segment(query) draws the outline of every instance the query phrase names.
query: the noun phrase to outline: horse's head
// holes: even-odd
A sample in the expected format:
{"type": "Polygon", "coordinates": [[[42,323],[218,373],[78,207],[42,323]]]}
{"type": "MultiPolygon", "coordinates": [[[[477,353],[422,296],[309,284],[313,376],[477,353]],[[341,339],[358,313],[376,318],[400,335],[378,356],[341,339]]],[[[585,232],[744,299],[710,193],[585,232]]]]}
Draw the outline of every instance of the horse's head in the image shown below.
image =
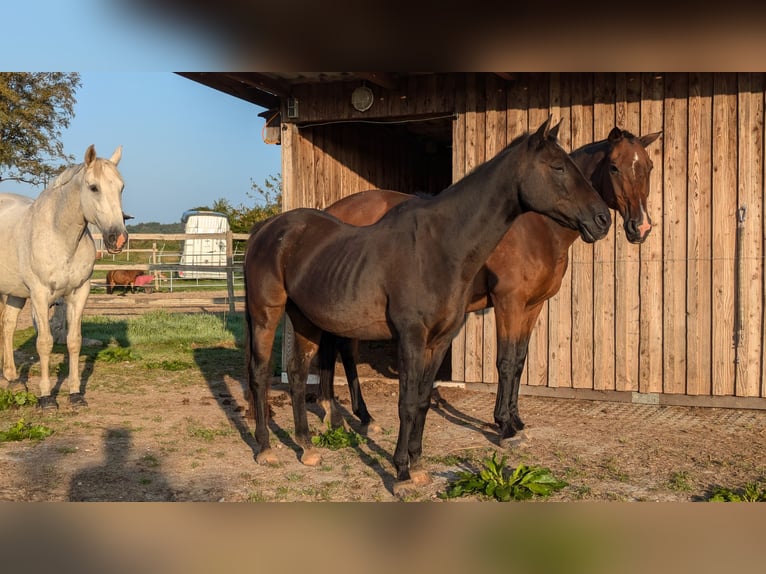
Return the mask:
{"type": "Polygon", "coordinates": [[[520,190],[520,201],[524,209],[547,215],[563,226],[579,231],[584,241],[591,243],[605,236],[611,226],[611,213],[605,202],[586,179],[575,163],[558,143],[557,136],[559,125],[550,128],[551,117],[549,117],[534,134],[529,136],[526,143],[528,155],[527,168],[520,190]]]}
{"type": "Polygon", "coordinates": [[[599,182],[603,196],[610,208],[615,209],[621,214],[627,239],[632,243],[642,243],[647,237],[653,225],[647,210],[647,200],[650,189],[650,175],[653,165],[645,148],[660,136],[661,131],[639,137],[616,127],[611,130],[607,139],[608,151],[598,170],[594,174],[594,181],[599,182]]]}
{"type": "Polygon", "coordinates": [[[124,222],[124,215],[122,207],[122,193],[124,184],[117,167],[121,157],[121,146],[117,148],[110,159],[97,158],[94,146],[90,145],[86,150],[84,171],[81,181],[80,193],[82,210],[86,220],[96,225],[102,233],[105,247],[109,253],[119,253],[127,242],[128,235],[124,222]]]}

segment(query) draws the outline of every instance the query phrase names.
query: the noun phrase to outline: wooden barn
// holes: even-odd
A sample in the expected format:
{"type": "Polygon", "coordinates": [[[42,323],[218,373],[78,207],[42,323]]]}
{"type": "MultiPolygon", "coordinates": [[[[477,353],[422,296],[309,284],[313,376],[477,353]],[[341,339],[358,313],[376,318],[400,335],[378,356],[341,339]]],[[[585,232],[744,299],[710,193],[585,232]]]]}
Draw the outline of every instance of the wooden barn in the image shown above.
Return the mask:
{"type": "MultiPolygon", "coordinates": [[[[559,137],[567,151],[605,137],[615,125],[639,135],[663,130],[663,137],[647,148],[653,163],[649,208],[655,229],[642,246],[627,243],[619,214],[607,238],[590,246],[579,240],[570,248],[570,267],[559,293],[545,305],[531,340],[522,393],[672,404],[766,408],[764,286],[764,99],[766,76],[762,73],[324,73],[183,73],[191,79],[264,107],[264,139],[281,145],[284,209],[306,206],[322,208],[344,196],[372,187],[436,193],[497,153],[516,136],[539,125],[550,114],[563,120],[559,137]]],[[[469,383],[496,382],[494,316],[490,310],[471,314],[451,347],[451,380],[469,383]]]]}

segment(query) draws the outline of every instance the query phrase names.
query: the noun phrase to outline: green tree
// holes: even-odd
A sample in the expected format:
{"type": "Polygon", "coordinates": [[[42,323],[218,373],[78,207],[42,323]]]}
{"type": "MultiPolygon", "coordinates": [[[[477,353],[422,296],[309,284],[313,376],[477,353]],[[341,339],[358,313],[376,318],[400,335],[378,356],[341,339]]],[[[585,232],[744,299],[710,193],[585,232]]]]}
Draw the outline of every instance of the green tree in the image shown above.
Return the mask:
{"type": "Polygon", "coordinates": [[[220,198],[214,201],[211,207],[205,207],[197,209],[207,209],[226,214],[232,231],[236,233],[248,233],[255,223],[281,212],[282,208],[282,183],[280,175],[271,175],[265,180],[262,186],[251,180],[251,191],[245,194],[254,202],[254,205],[241,204],[234,207],[227,198],[220,198]]]}
{"type": "Polygon", "coordinates": [[[17,180],[35,185],[45,183],[59,172],[66,165],[72,163],[74,158],[64,153],[61,138],[62,130],[69,126],[69,122],[74,117],[75,91],[81,85],[79,73],[45,73],[1,72],[0,77],[0,180],[17,180]]]}

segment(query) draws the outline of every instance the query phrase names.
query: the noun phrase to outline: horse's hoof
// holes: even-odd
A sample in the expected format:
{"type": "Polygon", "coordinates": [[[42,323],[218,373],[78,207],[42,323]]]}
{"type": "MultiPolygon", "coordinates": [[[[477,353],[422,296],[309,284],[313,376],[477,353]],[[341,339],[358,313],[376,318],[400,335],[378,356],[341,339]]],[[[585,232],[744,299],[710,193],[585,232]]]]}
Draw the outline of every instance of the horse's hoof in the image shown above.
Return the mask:
{"type": "Polygon", "coordinates": [[[54,409],[58,409],[58,404],[54,397],[47,395],[49,396],[40,397],[38,400],[38,407],[44,410],[54,409]]]}
{"type": "Polygon", "coordinates": [[[88,407],[88,402],[84,397],[82,393],[69,393],[69,402],[70,406],[75,407],[88,407]]]}
{"type": "Polygon", "coordinates": [[[16,380],[9,382],[8,387],[8,391],[16,393],[21,392],[27,392],[28,389],[24,383],[16,380]]]}
{"type": "Polygon", "coordinates": [[[502,448],[507,449],[511,449],[522,445],[526,443],[529,438],[527,432],[521,431],[523,432],[518,432],[514,435],[510,437],[503,437],[499,440],[499,444],[502,448]]]}
{"type": "Polygon", "coordinates": [[[424,470],[412,470],[410,473],[412,483],[417,486],[421,486],[426,485],[431,483],[432,481],[430,473],[424,470]]]}
{"type": "Polygon", "coordinates": [[[320,453],[314,449],[304,450],[300,460],[303,465],[314,467],[321,463],[322,458],[320,453]]]}
{"type": "Polygon", "coordinates": [[[267,465],[274,466],[279,464],[279,460],[275,453],[271,448],[261,450],[256,457],[256,462],[261,465],[267,465]]]}
{"type": "Polygon", "coordinates": [[[416,484],[415,480],[411,478],[412,479],[396,481],[393,486],[393,494],[398,498],[404,498],[412,494],[416,493],[420,485],[416,484]]]}

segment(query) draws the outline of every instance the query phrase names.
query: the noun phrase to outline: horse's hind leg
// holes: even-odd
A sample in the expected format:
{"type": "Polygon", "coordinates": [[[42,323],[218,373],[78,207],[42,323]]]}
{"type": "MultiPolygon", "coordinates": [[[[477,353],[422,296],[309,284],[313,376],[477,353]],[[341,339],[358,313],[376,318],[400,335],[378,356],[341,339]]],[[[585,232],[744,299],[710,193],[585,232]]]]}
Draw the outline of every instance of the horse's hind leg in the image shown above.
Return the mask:
{"type": "Polygon", "coordinates": [[[319,342],[321,338],[321,331],[307,320],[297,310],[287,308],[294,328],[294,349],[288,365],[288,375],[295,429],[295,437],[298,444],[304,450],[300,460],[304,465],[315,466],[321,462],[321,456],[312,444],[308,424],[306,406],[306,387],[309,365],[319,349],[319,342]]]}

